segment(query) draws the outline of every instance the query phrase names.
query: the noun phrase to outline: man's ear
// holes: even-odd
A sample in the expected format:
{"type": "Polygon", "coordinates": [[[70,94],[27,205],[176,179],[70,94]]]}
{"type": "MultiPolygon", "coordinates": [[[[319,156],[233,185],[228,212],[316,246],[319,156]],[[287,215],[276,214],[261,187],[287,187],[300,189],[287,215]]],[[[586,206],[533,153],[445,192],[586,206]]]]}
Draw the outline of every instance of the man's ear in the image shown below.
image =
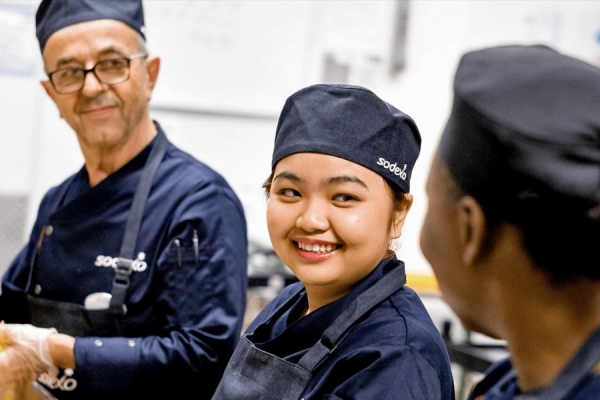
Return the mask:
{"type": "Polygon", "coordinates": [[[48,96],[53,100],[54,100],[54,91],[52,85],[52,84],[49,79],[48,81],[47,79],[45,80],[41,80],[40,83],[43,87],[48,96]]]}
{"type": "MultiPolygon", "coordinates": [[[[52,83],[48,80],[41,80],[40,83],[44,89],[47,94],[56,105],[56,99],[55,99],[57,95],[52,86],[52,83]]],[[[59,110],[59,114],[60,118],[64,118],[60,112],[60,108],[59,110]]]]}
{"type": "Polygon", "coordinates": [[[484,213],[479,203],[472,196],[463,196],[458,203],[458,216],[457,220],[459,233],[459,238],[462,250],[462,260],[465,265],[472,265],[482,254],[484,250],[484,242],[486,235],[486,222],[484,213]]]}
{"type": "Polygon", "coordinates": [[[154,57],[147,60],[147,69],[149,80],[149,89],[152,91],[155,87],[158,76],[160,69],[160,58],[158,57],[154,57]]]}

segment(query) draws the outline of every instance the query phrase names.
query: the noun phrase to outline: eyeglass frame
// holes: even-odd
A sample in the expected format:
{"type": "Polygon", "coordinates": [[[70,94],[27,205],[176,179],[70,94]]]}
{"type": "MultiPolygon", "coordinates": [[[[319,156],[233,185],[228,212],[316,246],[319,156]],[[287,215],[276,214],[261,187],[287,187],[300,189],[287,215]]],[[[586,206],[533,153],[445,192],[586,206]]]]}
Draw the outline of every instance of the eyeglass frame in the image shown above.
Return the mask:
{"type": "Polygon", "coordinates": [[[131,61],[135,59],[144,59],[150,56],[146,53],[139,53],[124,57],[119,57],[98,61],[92,67],[88,69],[77,67],[67,67],[59,68],[46,74],[55,91],[59,94],[72,94],[81,91],[84,87],[87,74],[91,72],[100,83],[110,86],[116,85],[128,81],[130,77],[130,73],[131,61]],[[109,61],[114,61],[117,60],[123,60],[127,61],[127,75],[124,80],[114,83],[109,83],[105,82],[99,77],[95,71],[99,64],[109,61]],[[73,69],[83,71],[83,78],[81,81],[81,87],[76,90],[64,92],[58,90],[52,78],[54,74],[69,69],[73,69]]]}

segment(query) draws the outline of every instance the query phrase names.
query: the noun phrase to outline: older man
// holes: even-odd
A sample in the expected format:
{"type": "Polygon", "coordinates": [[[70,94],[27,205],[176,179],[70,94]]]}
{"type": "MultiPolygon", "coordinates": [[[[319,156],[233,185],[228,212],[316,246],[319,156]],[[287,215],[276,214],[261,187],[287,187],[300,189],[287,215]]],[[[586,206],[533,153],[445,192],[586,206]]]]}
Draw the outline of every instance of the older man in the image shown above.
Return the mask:
{"type": "Polygon", "coordinates": [[[2,280],[0,318],[6,322],[2,330],[10,345],[0,354],[0,391],[37,378],[56,398],[150,398],[171,390],[193,389],[195,398],[210,398],[241,333],[246,296],[247,262],[246,222],[241,203],[225,179],[209,167],[171,144],[158,123],[150,118],[148,106],[160,70],[160,58],[151,57],[146,49],[144,18],[141,0],[42,0],[36,16],[37,34],[48,78],[41,84],[76,134],[85,162],[80,170],[44,195],[28,245],[18,254],[2,280]]]}

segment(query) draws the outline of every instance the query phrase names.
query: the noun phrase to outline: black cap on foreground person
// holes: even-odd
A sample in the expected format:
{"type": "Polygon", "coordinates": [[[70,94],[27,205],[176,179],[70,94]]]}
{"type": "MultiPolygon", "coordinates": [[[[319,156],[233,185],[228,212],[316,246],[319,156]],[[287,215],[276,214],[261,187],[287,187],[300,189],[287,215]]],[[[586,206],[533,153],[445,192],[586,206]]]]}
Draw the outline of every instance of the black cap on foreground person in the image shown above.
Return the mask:
{"type": "Polygon", "coordinates": [[[470,53],[463,57],[456,74],[454,106],[443,135],[440,149],[443,160],[463,188],[483,201],[491,201],[498,196],[509,201],[525,196],[534,196],[554,202],[556,198],[578,200],[593,206],[600,201],[600,155],[599,138],[600,116],[598,98],[600,91],[600,72],[597,67],[560,54],[546,46],[507,46],[470,53]]]}
{"type": "Polygon", "coordinates": [[[498,364],[472,395],[472,399],[486,392],[486,399],[511,399],[519,393],[535,394],[535,399],[595,399],[600,391],[600,380],[594,372],[600,369],[600,259],[600,68],[542,45],[505,45],[468,52],[461,59],[455,74],[453,107],[432,163],[427,184],[428,208],[421,232],[421,248],[437,277],[443,296],[468,329],[506,340],[511,359],[498,364]]]}

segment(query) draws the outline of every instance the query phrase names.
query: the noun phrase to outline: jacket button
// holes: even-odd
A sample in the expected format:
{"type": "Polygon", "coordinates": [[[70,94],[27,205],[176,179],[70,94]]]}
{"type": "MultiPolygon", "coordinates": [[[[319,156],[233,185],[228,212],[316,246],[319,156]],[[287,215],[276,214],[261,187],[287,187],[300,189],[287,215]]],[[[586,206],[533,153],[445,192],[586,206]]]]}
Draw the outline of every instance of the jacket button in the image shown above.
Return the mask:
{"type": "Polygon", "coordinates": [[[98,339],[97,338],[94,342],[95,346],[100,347],[103,345],[102,341],[98,339]]]}
{"type": "Polygon", "coordinates": [[[53,227],[52,225],[48,225],[45,229],[45,235],[47,236],[51,236],[53,232],[53,227]]]}
{"type": "Polygon", "coordinates": [[[34,288],[34,292],[37,296],[38,295],[42,292],[42,289],[40,285],[38,284],[36,284],[34,288]]]}

